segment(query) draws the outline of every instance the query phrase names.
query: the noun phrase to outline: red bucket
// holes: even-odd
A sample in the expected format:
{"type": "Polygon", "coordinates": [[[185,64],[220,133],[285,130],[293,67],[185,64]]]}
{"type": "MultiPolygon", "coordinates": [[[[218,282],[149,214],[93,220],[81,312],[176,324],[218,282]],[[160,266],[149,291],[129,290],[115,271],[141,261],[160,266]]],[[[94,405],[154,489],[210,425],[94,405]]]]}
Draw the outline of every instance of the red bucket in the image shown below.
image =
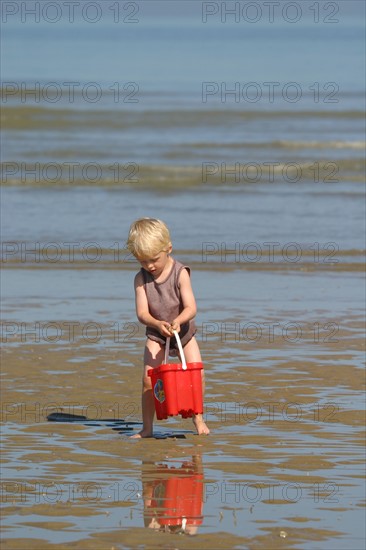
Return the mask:
{"type": "MultiPolygon", "coordinates": [[[[192,417],[195,414],[203,414],[202,379],[201,371],[203,367],[201,362],[186,363],[178,334],[175,332],[176,338],[180,352],[182,363],[174,363],[164,364],[148,371],[148,374],[151,378],[156,414],[158,420],[165,419],[169,416],[173,416],[180,415],[184,418],[192,417]]],[[[167,338],[165,358],[166,363],[169,347],[169,341],[167,338]]]]}

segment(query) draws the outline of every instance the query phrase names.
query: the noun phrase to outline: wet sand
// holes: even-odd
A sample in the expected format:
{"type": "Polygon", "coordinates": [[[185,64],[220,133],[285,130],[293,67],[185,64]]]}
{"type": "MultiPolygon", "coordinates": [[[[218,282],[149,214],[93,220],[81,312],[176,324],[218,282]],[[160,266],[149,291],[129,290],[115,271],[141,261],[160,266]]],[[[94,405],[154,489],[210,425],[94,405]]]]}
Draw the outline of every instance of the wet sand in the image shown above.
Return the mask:
{"type": "Polygon", "coordinates": [[[156,422],[155,433],[184,433],[185,439],[133,440],[99,420],[104,418],[140,421],[140,362],[144,339],[142,333],[127,345],[117,344],[109,325],[103,326],[103,341],[96,345],[76,336],[72,342],[22,342],[20,333],[8,339],[2,353],[3,488],[3,550],[29,548],[121,549],[126,548],[310,548],[363,548],[363,521],[364,401],[362,359],[364,355],[363,320],[361,315],[339,319],[337,338],[315,342],[310,332],[297,343],[281,338],[256,342],[236,342],[234,337],[204,339],[198,336],[206,368],[205,418],[212,432],[208,438],[195,436],[191,421],[177,418],[156,422]],[[54,423],[47,421],[47,415],[55,411],[86,415],[92,421],[86,424],[54,423]],[[176,534],[183,522],[185,535],[176,534]]]}

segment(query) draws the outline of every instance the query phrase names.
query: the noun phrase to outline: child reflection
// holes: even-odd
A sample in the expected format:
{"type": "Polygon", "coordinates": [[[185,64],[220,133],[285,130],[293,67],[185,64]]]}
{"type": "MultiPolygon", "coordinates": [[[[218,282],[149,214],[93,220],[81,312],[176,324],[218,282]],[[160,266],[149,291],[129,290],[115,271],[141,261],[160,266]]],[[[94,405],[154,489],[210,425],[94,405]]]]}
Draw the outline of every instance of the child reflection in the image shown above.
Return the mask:
{"type": "Polygon", "coordinates": [[[201,456],[193,456],[191,461],[187,461],[176,463],[172,466],[168,464],[143,462],[142,477],[144,508],[144,525],[149,528],[172,533],[184,533],[190,535],[195,535],[203,519],[203,483],[204,477],[201,456]]]}

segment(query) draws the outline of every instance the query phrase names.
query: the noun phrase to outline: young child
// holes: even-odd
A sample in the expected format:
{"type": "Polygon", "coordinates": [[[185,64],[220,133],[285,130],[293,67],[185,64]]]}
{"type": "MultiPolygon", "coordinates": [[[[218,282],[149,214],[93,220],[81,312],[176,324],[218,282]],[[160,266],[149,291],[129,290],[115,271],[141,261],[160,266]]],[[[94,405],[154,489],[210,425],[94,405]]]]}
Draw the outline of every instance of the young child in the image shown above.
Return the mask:
{"type": "MultiPolygon", "coordinates": [[[[166,338],[171,336],[170,345],[170,355],[176,355],[177,344],[172,334],[174,329],[178,332],[181,340],[187,362],[201,362],[200,351],[195,336],[196,329],[194,319],[196,312],[196,304],[190,281],[190,269],[171,257],[172,247],[169,231],[164,222],[153,218],[141,218],[131,224],[127,244],[127,248],[136,258],[142,267],[135,277],[134,284],[137,316],[140,322],[145,325],[147,338],[144,353],[144,366],[142,396],[142,407],[143,427],[141,431],[133,437],[151,437],[153,433],[153,423],[155,411],[151,380],[147,373],[149,369],[157,367],[163,363],[165,351],[166,338]]],[[[208,434],[209,430],[200,413],[192,418],[198,434],[208,434]]],[[[202,380],[204,388],[204,378],[202,369],[202,380]]]]}

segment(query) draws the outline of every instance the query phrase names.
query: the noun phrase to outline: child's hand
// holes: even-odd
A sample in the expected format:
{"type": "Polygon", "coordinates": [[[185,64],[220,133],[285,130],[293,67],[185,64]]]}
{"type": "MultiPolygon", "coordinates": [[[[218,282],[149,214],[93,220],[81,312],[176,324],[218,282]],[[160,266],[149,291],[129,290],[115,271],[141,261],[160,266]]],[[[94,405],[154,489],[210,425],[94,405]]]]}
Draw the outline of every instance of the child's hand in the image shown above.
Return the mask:
{"type": "Polygon", "coordinates": [[[173,321],[170,326],[170,328],[171,334],[172,334],[174,330],[178,332],[179,333],[181,329],[180,324],[175,321],[173,321]]]}
{"type": "Polygon", "coordinates": [[[171,336],[170,326],[171,326],[169,322],[162,321],[158,321],[158,323],[156,327],[162,336],[169,337],[171,336]]]}

